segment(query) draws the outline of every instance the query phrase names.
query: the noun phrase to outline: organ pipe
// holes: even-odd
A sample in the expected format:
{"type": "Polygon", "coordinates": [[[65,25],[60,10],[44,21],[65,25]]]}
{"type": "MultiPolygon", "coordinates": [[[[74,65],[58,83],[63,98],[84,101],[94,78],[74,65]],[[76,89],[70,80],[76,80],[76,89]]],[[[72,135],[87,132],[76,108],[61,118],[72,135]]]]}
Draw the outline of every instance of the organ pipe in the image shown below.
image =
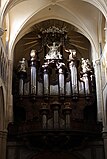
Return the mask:
{"type": "Polygon", "coordinates": [[[30,91],[32,95],[35,95],[37,91],[37,74],[36,61],[36,56],[35,58],[36,55],[35,50],[32,50],[30,54],[30,76],[31,74],[30,78],[31,78],[30,82],[30,86],[31,90],[30,91]]]}
{"type": "MultiPolygon", "coordinates": [[[[80,63],[76,56],[76,52],[77,51],[73,50],[68,51],[70,52],[68,60],[68,65],[63,61],[62,56],[58,50],[57,50],[60,46],[59,44],[57,47],[54,41],[53,46],[47,46],[51,49],[49,51],[44,58],[44,63],[39,62],[40,65],[38,67],[38,62],[36,58],[36,51],[34,50],[31,51],[30,56],[29,64],[30,68],[30,81],[27,83],[30,83],[30,91],[27,91],[32,95],[42,96],[41,95],[47,96],[56,95],[60,96],[64,96],[68,95],[68,96],[72,95],[74,96],[80,93],[81,94],[88,95],[91,93],[90,90],[93,90],[93,81],[91,78],[93,74],[92,69],[90,65],[89,61],[87,58],[86,60],[82,58],[81,66],[81,70],[79,73],[78,68],[80,63]],[[67,73],[68,71],[69,78],[67,77],[67,73]],[[38,91],[42,93],[37,94],[38,91]],[[91,81],[92,83],[90,86],[91,81]],[[85,93],[84,91],[85,88],[85,93]]],[[[26,65],[24,57],[20,63],[19,61],[20,65],[18,72],[19,78],[19,95],[24,95],[24,87],[24,83],[26,86],[25,79],[27,76],[26,65]]]]}
{"type": "Polygon", "coordinates": [[[26,65],[25,58],[21,58],[23,59],[20,61],[19,62],[18,70],[19,84],[19,95],[24,95],[24,80],[25,80],[27,76],[26,69],[26,65]]]}

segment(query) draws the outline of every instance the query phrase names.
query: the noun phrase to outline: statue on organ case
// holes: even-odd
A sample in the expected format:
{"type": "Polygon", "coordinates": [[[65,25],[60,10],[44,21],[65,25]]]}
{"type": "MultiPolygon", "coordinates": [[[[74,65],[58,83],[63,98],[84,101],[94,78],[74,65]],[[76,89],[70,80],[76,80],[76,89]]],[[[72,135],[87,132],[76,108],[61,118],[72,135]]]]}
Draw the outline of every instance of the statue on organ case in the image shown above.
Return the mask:
{"type": "Polygon", "coordinates": [[[81,63],[82,71],[83,73],[90,72],[92,70],[91,65],[89,59],[85,59],[83,58],[81,59],[82,61],[82,65],[81,63]]]}
{"type": "Polygon", "coordinates": [[[35,50],[31,50],[30,57],[31,55],[31,61],[33,61],[36,57],[36,51],[35,50]]]}
{"type": "Polygon", "coordinates": [[[21,62],[20,60],[19,63],[18,72],[26,72],[26,63],[25,58],[22,58],[21,62]]]}
{"type": "Polygon", "coordinates": [[[58,45],[57,46],[55,42],[54,41],[52,46],[49,46],[47,43],[47,46],[50,50],[49,51],[46,55],[45,57],[46,61],[48,59],[62,59],[62,56],[58,50],[58,49],[60,46],[60,44],[58,45]]]}
{"type": "Polygon", "coordinates": [[[69,61],[74,60],[72,59],[76,58],[76,50],[68,49],[70,50],[65,49],[65,52],[69,53],[69,61]]]}

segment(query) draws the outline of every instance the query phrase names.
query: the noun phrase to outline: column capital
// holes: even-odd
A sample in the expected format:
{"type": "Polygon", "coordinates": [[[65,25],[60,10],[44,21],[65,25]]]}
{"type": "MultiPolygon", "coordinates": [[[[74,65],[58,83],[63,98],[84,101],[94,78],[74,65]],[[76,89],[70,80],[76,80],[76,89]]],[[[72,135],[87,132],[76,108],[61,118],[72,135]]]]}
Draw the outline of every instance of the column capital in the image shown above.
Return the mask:
{"type": "Polygon", "coordinates": [[[100,59],[96,59],[93,63],[95,68],[95,66],[100,66],[101,64],[100,59]]]}
{"type": "Polygon", "coordinates": [[[103,139],[107,139],[107,132],[102,132],[102,135],[103,139]]]}
{"type": "Polygon", "coordinates": [[[98,60],[95,60],[95,64],[100,65],[100,59],[96,59],[98,60]]]}
{"type": "Polygon", "coordinates": [[[1,130],[0,133],[0,138],[6,138],[7,136],[8,131],[6,130],[1,130]]]}
{"type": "Polygon", "coordinates": [[[105,26],[104,31],[107,31],[107,27],[106,28],[105,26]]]}

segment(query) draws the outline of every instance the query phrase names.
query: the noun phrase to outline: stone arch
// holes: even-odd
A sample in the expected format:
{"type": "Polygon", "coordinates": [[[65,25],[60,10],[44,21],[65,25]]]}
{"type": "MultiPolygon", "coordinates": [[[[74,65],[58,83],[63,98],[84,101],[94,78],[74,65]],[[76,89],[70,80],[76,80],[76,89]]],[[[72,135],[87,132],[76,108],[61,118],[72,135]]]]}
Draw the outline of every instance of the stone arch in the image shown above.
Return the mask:
{"type": "Polygon", "coordinates": [[[6,1],[3,8],[1,15],[2,26],[3,24],[4,18],[5,16],[8,12],[9,11],[15,6],[23,1],[26,1],[24,0],[12,0],[10,1],[6,1]]]}
{"type": "MultiPolygon", "coordinates": [[[[33,17],[35,13],[32,13],[32,15],[29,15],[26,19],[21,25],[18,29],[17,34],[16,33],[13,39],[10,43],[10,59],[14,58],[13,57],[14,48],[17,41],[18,40],[20,40],[19,37],[20,36],[22,35],[20,34],[22,31],[23,30],[27,27],[31,27],[29,26],[34,24],[30,23],[32,22],[28,23],[31,18],[32,20],[32,16],[33,17]]],[[[78,25],[73,22],[72,21],[72,25],[76,26],[78,29],[79,27],[79,29],[89,40],[91,44],[93,49],[91,50],[95,50],[92,52],[98,52],[98,46],[95,42],[95,41],[92,37],[92,36],[87,27],[88,26],[81,25],[83,24],[78,24],[78,25]]],[[[64,21],[68,19],[64,18],[64,20],[61,16],[59,20],[63,20],[64,21]]],[[[91,5],[95,7],[101,11],[102,12],[99,8],[94,5],[90,3],[90,5],[91,5]]],[[[44,19],[38,19],[42,21],[45,20],[47,20],[43,18],[44,19]]],[[[71,24],[71,22],[69,21],[65,21],[67,22],[71,24]]],[[[96,58],[97,60],[98,56],[97,54],[95,58],[96,58]]],[[[74,18],[76,18],[78,17],[75,17],[73,14],[74,18]]],[[[38,23],[38,21],[35,22],[38,23]]],[[[55,15],[54,17],[56,18],[55,15]]],[[[44,8],[46,8],[45,6],[44,8]]],[[[47,18],[46,16],[45,18],[47,18]]],[[[24,32],[23,33],[24,35],[24,32]]]]}
{"type": "MultiPolygon", "coordinates": [[[[106,19],[107,15],[106,17],[107,13],[106,7],[105,5],[105,9],[103,3],[99,2],[98,1],[98,0],[93,1],[87,0],[81,0],[88,3],[94,6],[100,10],[103,14],[105,17],[106,19]]],[[[14,0],[10,0],[12,1],[7,2],[5,5],[2,15],[2,22],[3,20],[3,19],[6,14],[10,9],[11,11],[11,7],[12,8],[16,5],[26,0],[15,0],[15,3],[14,0]]]]}
{"type": "Polygon", "coordinates": [[[90,0],[92,1],[88,0],[81,0],[88,3],[94,6],[100,10],[103,14],[106,19],[107,19],[107,15],[106,4],[105,5],[99,1],[97,0],[90,0]]]}
{"type": "MultiPolygon", "coordinates": [[[[17,37],[20,33],[21,30],[23,30],[23,28],[29,20],[30,19],[34,16],[32,15],[34,14],[30,15],[29,16],[23,23],[19,28],[17,34],[16,36],[15,34],[15,36],[12,42],[11,41],[12,44],[10,46],[10,52],[12,53],[14,49],[15,43],[17,39],[17,37]]],[[[101,11],[101,12],[105,17],[106,18],[107,17],[104,13],[104,9],[106,8],[102,7],[103,6],[101,2],[99,3],[98,4],[98,0],[95,1],[95,4],[92,0],[92,2],[89,2],[89,0],[81,0],[83,1],[90,4],[91,5],[95,7],[101,11]]],[[[88,30],[86,27],[86,29],[81,26],[78,26],[78,27],[83,34],[89,39],[94,49],[95,48],[98,46],[95,46],[94,40],[92,39],[91,34],[90,36],[87,30],[87,33],[85,30],[87,29],[88,30]]],[[[15,0],[15,3],[13,0],[10,2],[9,3],[6,8],[4,12],[7,11],[11,10],[11,8],[19,3],[23,2],[25,0],[21,0],[19,1],[15,0]]],[[[3,16],[4,19],[5,15],[5,13],[3,16]]],[[[12,55],[11,60],[13,57],[12,55]]],[[[107,12],[106,9],[105,12],[107,12]]],[[[94,57],[97,58],[99,57],[94,57]]],[[[74,23],[73,25],[75,25],[74,23]]]]}
{"type": "MultiPolygon", "coordinates": [[[[54,19],[58,20],[63,21],[70,24],[71,25],[76,26],[74,27],[78,28],[78,31],[76,31],[84,35],[90,42],[92,49],[91,48],[92,55],[94,51],[95,52],[97,53],[98,52],[97,47],[95,44],[95,43],[91,36],[87,31],[88,30],[85,30],[82,26],[78,26],[75,24],[62,18],[56,18],[55,16],[54,19]]],[[[16,36],[11,46],[10,50],[11,54],[10,59],[13,59],[14,51],[14,47],[15,49],[16,44],[24,35],[19,38],[20,34],[24,27],[27,23],[27,20],[26,23],[22,25],[19,29],[19,32],[16,36]]],[[[50,18],[45,18],[35,22],[35,23],[30,24],[29,27],[29,28],[35,24],[37,24],[43,21],[44,21],[48,20],[53,19],[52,17],[50,18]]],[[[98,58],[98,54],[96,54],[96,57],[93,58],[96,59],[98,58]]],[[[29,22],[29,19],[28,20],[29,22]]]]}

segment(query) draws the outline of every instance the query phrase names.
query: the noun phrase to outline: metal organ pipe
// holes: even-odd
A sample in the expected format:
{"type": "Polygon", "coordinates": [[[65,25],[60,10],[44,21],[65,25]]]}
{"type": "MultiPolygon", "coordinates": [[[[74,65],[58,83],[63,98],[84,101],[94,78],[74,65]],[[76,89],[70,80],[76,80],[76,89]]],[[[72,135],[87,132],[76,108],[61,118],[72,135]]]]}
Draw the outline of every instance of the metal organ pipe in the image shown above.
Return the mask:
{"type": "Polygon", "coordinates": [[[71,106],[69,102],[67,102],[64,104],[65,106],[63,110],[65,115],[65,126],[66,128],[70,128],[71,124],[71,115],[70,117],[71,113],[71,110],[72,112],[71,106]]]}
{"type": "Polygon", "coordinates": [[[36,94],[36,86],[37,88],[36,83],[36,67],[35,66],[31,66],[31,94],[36,94]]]}
{"type": "Polygon", "coordinates": [[[44,94],[45,95],[49,95],[49,71],[47,66],[45,65],[41,66],[43,67],[43,84],[44,92],[43,90],[44,94]]]}
{"type": "Polygon", "coordinates": [[[19,95],[24,95],[24,81],[27,76],[26,69],[25,58],[22,58],[21,62],[20,60],[19,63],[18,75],[19,77],[19,95]]]}
{"type": "Polygon", "coordinates": [[[85,94],[90,94],[89,83],[88,73],[87,75],[86,72],[83,76],[83,80],[85,84],[85,94]]]}
{"type": "Polygon", "coordinates": [[[64,74],[62,73],[62,69],[60,69],[59,72],[59,89],[60,95],[64,95],[64,91],[65,93],[64,88],[64,74]]]}
{"type": "Polygon", "coordinates": [[[59,115],[60,105],[59,103],[53,103],[51,106],[53,110],[53,128],[59,128],[60,124],[59,123],[59,117],[60,119],[59,115]]]}
{"type": "Polygon", "coordinates": [[[75,65],[75,62],[72,60],[69,64],[70,73],[71,77],[71,84],[72,94],[77,94],[78,92],[78,84],[77,73],[77,69],[75,65]]]}
{"type": "Polygon", "coordinates": [[[24,82],[23,78],[20,78],[19,81],[19,95],[23,95],[24,93],[24,82]]]}
{"type": "Polygon", "coordinates": [[[42,106],[40,110],[42,117],[42,128],[45,129],[47,128],[47,117],[49,113],[48,106],[46,103],[42,103],[42,106]]]}
{"type": "Polygon", "coordinates": [[[59,95],[64,95],[65,93],[65,79],[64,75],[65,77],[64,72],[64,68],[65,64],[61,62],[60,61],[57,65],[58,73],[58,77],[59,79],[58,80],[59,84],[58,82],[59,88],[59,95]]]}
{"type": "Polygon", "coordinates": [[[30,64],[31,78],[30,76],[31,80],[30,82],[32,83],[30,83],[31,89],[31,94],[36,94],[37,90],[37,74],[36,65],[36,61],[35,54],[36,56],[35,51],[36,50],[32,50],[30,54],[31,58],[30,60],[30,64]]]}

